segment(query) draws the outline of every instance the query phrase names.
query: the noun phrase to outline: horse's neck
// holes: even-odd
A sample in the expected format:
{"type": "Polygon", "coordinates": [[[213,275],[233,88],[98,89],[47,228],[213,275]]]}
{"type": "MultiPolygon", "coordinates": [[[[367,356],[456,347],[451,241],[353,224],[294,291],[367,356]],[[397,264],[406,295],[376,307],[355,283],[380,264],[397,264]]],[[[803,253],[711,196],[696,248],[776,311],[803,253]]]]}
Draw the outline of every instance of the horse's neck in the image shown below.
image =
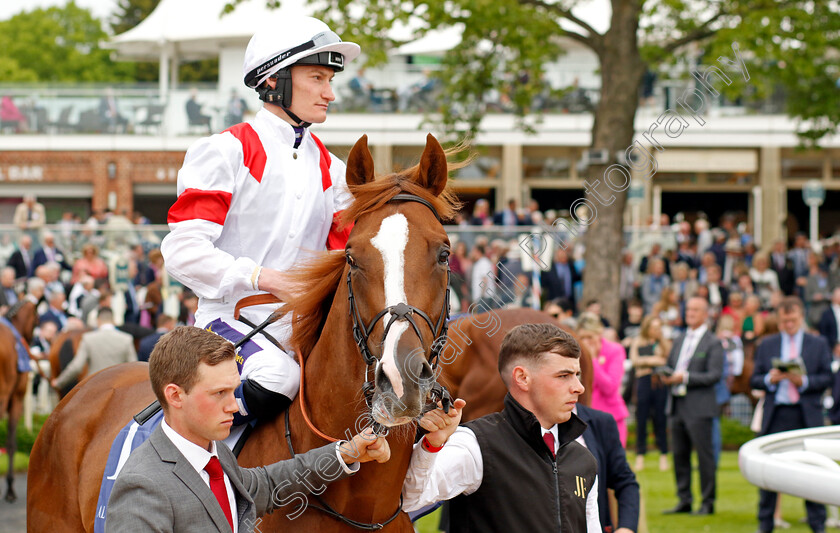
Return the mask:
{"type": "Polygon", "coordinates": [[[301,354],[305,358],[305,400],[313,422],[324,426],[317,428],[333,437],[341,439],[348,438],[344,431],[349,429],[352,435],[362,428],[356,428],[358,418],[366,411],[361,390],[365,380],[366,365],[353,338],[346,291],[342,286],[337,292],[318,341],[310,354],[301,354]]]}

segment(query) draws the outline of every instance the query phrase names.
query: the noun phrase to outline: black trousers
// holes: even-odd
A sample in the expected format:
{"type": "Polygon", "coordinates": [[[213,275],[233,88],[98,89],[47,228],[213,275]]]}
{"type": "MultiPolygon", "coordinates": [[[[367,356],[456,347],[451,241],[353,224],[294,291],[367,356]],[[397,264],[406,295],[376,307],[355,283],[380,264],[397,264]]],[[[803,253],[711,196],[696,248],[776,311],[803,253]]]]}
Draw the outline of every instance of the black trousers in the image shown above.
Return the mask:
{"type": "MultiPolygon", "coordinates": [[[[766,433],[769,434],[805,428],[804,417],[801,405],[776,405],[766,433]]],[[[759,504],[758,517],[760,530],[768,533],[774,530],[774,515],[777,499],[777,493],[759,489],[759,504]]],[[[808,524],[813,531],[824,531],[827,513],[824,505],[809,501],[805,501],[808,524]]]]}
{"type": "Polygon", "coordinates": [[[657,447],[662,454],[668,454],[666,405],[669,388],[660,384],[654,388],[651,375],[647,375],[637,379],[636,432],[637,430],[636,453],[643,456],[647,450],[648,420],[652,419],[655,438],[657,447]]]}
{"type": "Polygon", "coordinates": [[[701,487],[702,503],[713,505],[716,497],[716,468],[712,440],[712,427],[713,419],[709,417],[699,417],[685,416],[685,398],[674,398],[673,412],[671,418],[671,431],[674,465],[678,497],[681,504],[691,504],[693,500],[691,488],[691,455],[692,449],[697,453],[701,487]]]}

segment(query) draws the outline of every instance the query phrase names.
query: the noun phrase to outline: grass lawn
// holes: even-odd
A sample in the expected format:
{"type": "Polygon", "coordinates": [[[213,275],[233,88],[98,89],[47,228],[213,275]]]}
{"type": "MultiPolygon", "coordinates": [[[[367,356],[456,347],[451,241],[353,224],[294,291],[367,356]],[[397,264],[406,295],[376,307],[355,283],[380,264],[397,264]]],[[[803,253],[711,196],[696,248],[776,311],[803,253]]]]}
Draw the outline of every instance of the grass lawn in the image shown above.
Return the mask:
{"type": "MultiPolygon", "coordinates": [[[[677,502],[673,469],[662,473],[658,469],[658,454],[648,454],[646,469],[637,474],[642,491],[642,522],[646,522],[648,533],[753,533],[757,528],[757,514],[758,489],[751,485],[741,476],[737,463],[737,452],[723,452],[717,479],[717,489],[716,514],[709,517],[697,517],[685,515],[661,515],[663,510],[673,507],[677,502]]],[[[789,496],[782,496],[783,518],[793,526],[788,530],[777,530],[791,533],[810,532],[808,526],[798,521],[806,515],[802,499],[789,496]]],[[[419,533],[437,533],[438,512],[419,520],[415,525],[419,533]]],[[[695,469],[693,484],[695,496],[695,507],[699,505],[699,475],[695,469]]],[[[628,454],[631,465],[635,459],[634,454],[628,454]]],[[[640,525],[640,533],[645,531],[640,525]]]]}
{"type": "MultiPolygon", "coordinates": [[[[14,468],[15,472],[24,472],[28,469],[29,457],[28,453],[18,451],[15,453],[14,462],[14,468]]],[[[5,476],[8,471],[8,455],[5,451],[0,454],[0,476],[5,476]]]]}

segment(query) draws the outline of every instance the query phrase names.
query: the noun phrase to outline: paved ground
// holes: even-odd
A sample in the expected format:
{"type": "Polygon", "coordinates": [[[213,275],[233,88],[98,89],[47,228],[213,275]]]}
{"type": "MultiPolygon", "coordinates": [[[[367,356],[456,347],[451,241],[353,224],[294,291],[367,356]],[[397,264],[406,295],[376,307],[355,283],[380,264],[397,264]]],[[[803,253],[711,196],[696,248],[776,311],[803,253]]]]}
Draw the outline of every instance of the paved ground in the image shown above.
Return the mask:
{"type": "MultiPolygon", "coordinates": [[[[26,474],[16,474],[14,486],[18,498],[16,502],[11,504],[0,498],[0,529],[5,533],[26,533],[26,474]]],[[[6,484],[4,478],[0,484],[0,491],[5,497],[6,484]]]]}

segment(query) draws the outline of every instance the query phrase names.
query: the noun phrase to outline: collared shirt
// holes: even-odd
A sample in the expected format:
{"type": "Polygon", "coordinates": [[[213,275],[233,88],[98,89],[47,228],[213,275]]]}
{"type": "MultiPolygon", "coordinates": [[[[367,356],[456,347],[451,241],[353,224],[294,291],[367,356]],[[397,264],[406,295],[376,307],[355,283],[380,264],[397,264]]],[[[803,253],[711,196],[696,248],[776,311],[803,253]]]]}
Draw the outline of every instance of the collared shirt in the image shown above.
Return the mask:
{"type": "MultiPolygon", "coordinates": [[[[167,437],[197,472],[209,489],[210,485],[210,478],[208,473],[204,469],[212,456],[218,457],[217,450],[217,442],[211,441],[209,451],[186,439],[169,426],[165,419],[161,423],[162,430],[167,437]]],[[[238,513],[235,498],[235,494],[227,473],[224,473],[224,480],[232,517],[234,517],[233,522],[233,533],[238,533],[238,513]]]]}
{"type": "MultiPolygon", "coordinates": [[[[474,432],[467,427],[459,426],[439,452],[431,453],[422,448],[419,441],[414,447],[408,472],[403,486],[404,510],[408,512],[417,510],[442,500],[448,500],[462,494],[468,495],[477,491],[483,480],[483,461],[480,447],[474,432]]],[[[587,533],[601,533],[598,503],[598,478],[596,478],[586,500],[586,511],[587,533]]],[[[557,435],[557,425],[548,430],[542,429],[543,434],[551,431],[555,438],[555,449],[559,446],[557,435]]]]}
{"type": "MultiPolygon", "coordinates": [[[[587,447],[585,441],[583,434],[581,434],[575,439],[579,444],[588,449],[588,445],[587,447]]],[[[555,443],[557,443],[556,424],[552,429],[554,433],[555,443]]],[[[576,404],[572,411],[575,415],[579,415],[576,404]]],[[[543,429],[544,434],[547,431],[543,429]]]]}
{"type": "MultiPolygon", "coordinates": [[[[774,385],[769,382],[769,374],[765,376],[765,384],[770,392],[775,394],[775,402],[778,404],[792,404],[790,397],[789,385],[790,381],[785,379],[774,385]]],[[[791,336],[784,332],[780,332],[781,341],[780,356],[783,362],[792,360],[790,350],[791,340],[791,336]]],[[[804,330],[800,329],[797,333],[793,335],[793,341],[796,345],[797,358],[802,360],[802,348],[804,336],[804,330]]],[[[803,392],[808,386],[808,376],[806,374],[802,376],[802,385],[798,388],[799,392],[803,392]]]]}
{"type": "Polygon", "coordinates": [[[683,382],[672,386],[671,393],[676,396],[685,396],[687,392],[687,384],[689,380],[689,373],[687,369],[700,341],[707,331],[707,324],[703,324],[695,329],[687,329],[676,365],[675,371],[680,371],[684,373],[683,382]]]}
{"type": "Polygon", "coordinates": [[[705,334],[708,328],[704,323],[701,326],[695,329],[687,329],[681,348],[680,354],[676,366],[676,370],[683,370],[687,375],[687,368],[699,342],[705,334]]]}

